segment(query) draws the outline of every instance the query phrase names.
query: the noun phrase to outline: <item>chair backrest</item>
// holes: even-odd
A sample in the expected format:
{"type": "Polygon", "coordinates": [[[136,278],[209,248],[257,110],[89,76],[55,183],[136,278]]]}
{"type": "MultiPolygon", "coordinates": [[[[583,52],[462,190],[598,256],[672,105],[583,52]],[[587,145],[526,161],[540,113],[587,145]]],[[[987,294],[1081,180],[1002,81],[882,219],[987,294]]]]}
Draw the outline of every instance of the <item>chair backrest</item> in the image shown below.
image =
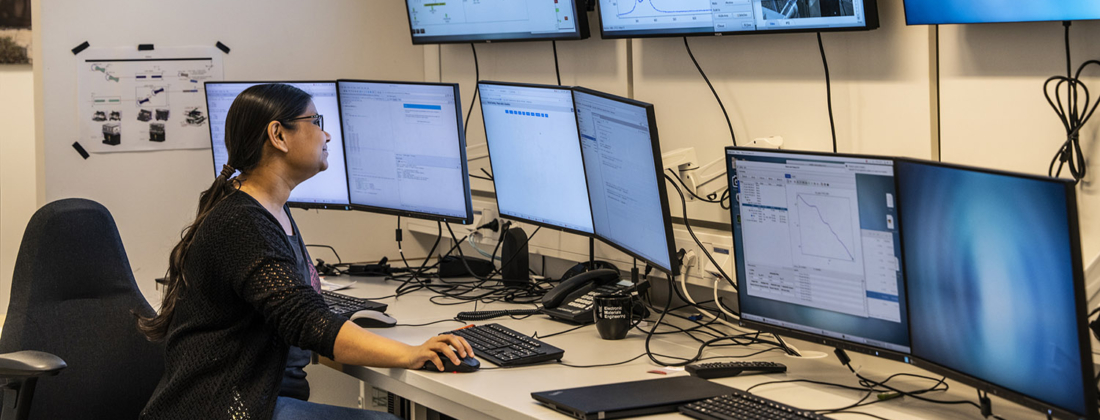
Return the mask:
{"type": "Polygon", "coordinates": [[[22,350],[37,350],[52,353],[65,360],[69,367],[59,375],[39,381],[31,407],[30,420],[79,418],[100,419],[136,419],[155,388],[163,372],[163,344],[148,342],[138,330],[131,309],[146,316],[155,313],[138,289],[114,220],[105,207],[93,201],[81,199],[64,199],[47,204],[35,213],[25,231],[15,265],[8,313],[0,338],[0,353],[22,350]]]}

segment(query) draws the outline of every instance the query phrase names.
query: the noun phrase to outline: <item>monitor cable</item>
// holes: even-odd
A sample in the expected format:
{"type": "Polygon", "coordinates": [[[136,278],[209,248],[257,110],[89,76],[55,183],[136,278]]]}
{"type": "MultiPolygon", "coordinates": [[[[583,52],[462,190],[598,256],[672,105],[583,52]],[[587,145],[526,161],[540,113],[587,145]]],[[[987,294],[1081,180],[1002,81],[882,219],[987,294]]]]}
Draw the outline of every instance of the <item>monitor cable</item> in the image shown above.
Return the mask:
{"type": "Polygon", "coordinates": [[[1071,49],[1069,32],[1070,22],[1063,22],[1065,30],[1065,43],[1067,72],[1066,76],[1054,76],[1047,79],[1043,88],[1048,103],[1059,117],[1066,131],[1066,138],[1052,159],[1048,167],[1048,176],[1059,177],[1066,166],[1075,182],[1079,182],[1086,176],[1087,164],[1080,143],[1080,130],[1091,118],[1100,102],[1100,97],[1093,103],[1088,89],[1081,79],[1083,71],[1091,64],[1100,65],[1100,61],[1090,60],[1083,63],[1074,74],[1072,70],[1071,49]],[[1084,102],[1080,101],[1081,92],[1084,94],[1084,102]],[[1063,99],[1063,86],[1065,91],[1065,98],[1063,99]],[[1051,86],[1053,82],[1053,99],[1051,86]]]}
{"type": "Polygon", "coordinates": [[[552,40],[553,53],[555,70],[557,83],[558,87],[562,85],[561,78],[561,74],[559,64],[559,59],[557,47],[556,40],[552,40]]]}
{"type": "Polygon", "coordinates": [[[475,72],[475,92],[471,99],[471,103],[466,116],[463,128],[463,137],[465,137],[468,130],[470,118],[472,114],[473,108],[476,103],[479,92],[479,85],[480,79],[479,64],[475,43],[470,43],[470,45],[474,62],[475,72]]]}
{"type": "Polygon", "coordinates": [[[698,238],[691,227],[687,212],[686,198],[681,188],[673,180],[673,178],[666,174],[665,179],[673,185],[681,199],[681,209],[683,213],[683,221],[687,230],[695,242],[719,272],[722,278],[726,280],[732,287],[737,288],[737,283],[733,281],[711,254],[698,238]]]}
{"type": "MultiPolygon", "coordinates": [[[[991,408],[988,407],[988,397],[986,394],[986,400],[982,400],[980,390],[979,393],[981,404],[966,400],[937,400],[924,397],[919,395],[929,391],[921,392],[905,391],[885,384],[889,380],[875,381],[867,378],[862,375],[855,369],[851,366],[851,360],[843,349],[837,348],[833,351],[843,365],[847,367],[860,381],[861,386],[868,388],[883,388],[899,396],[907,396],[922,401],[936,404],[953,405],[971,405],[982,411],[983,416],[988,417],[992,417],[999,420],[1005,420],[1000,417],[992,414],[991,408]]],[[[946,378],[938,380],[946,384],[946,378]]],[[[876,403],[876,400],[866,404],[876,403]]]]}
{"type": "Polygon", "coordinates": [[[730,191],[728,187],[721,192],[720,196],[718,192],[708,194],[707,198],[701,197],[689,189],[681,177],[671,168],[665,168],[675,179],[680,185],[684,186],[684,190],[694,198],[705,203],[718,204],[725,210],[729,210],[731,204],[727,204],[725,203],[731,199],[730,191]]]}
{"type": "Polygon", "coordinates": [[[718,103],[726,120],[730,133],[733,146],[737,146],[736,136],[728,113],[720,97],[694,55],[688,42],[688,37],[683,37],[684,44],[689,56],[700,74],[707,84],[718,103]]]}
{"type": "Polygon", "coordinates": [[[817,32],[816,36],[823,65],[826,85],[827,99],[827,104],[832,140],[832,147],[833,153],[837,153],[838,149],[832,101],[830,72],[822,39],[821,32],[817,32]]]}

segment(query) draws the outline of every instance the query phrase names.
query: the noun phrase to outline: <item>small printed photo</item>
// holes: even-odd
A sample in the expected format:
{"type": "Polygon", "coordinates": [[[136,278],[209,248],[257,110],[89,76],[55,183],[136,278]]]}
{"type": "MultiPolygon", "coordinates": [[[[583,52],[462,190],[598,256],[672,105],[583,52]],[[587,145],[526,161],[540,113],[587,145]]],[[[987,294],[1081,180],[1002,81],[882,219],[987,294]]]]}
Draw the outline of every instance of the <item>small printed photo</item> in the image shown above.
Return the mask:
{"type": "Polygon", "coordinates": [[[30,64],[32,35],[31,26],[31,0],[0,0],[0,65],[7,64],[30,64]]]}

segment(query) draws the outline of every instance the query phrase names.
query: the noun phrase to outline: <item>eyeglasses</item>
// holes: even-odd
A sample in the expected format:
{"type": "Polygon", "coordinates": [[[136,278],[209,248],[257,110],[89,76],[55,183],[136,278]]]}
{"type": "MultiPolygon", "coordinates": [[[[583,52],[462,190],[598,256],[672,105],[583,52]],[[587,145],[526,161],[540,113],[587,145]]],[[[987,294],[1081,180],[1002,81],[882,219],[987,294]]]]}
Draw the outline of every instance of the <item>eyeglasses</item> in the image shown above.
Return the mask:
{"type": "Polygon", "coordinates": [[[324,130],[323,115],[319,114],[313,115],[294,118],[286,120],[287,122],[292,121],[309,119],[313,120],[310,123],[317,126],[323,130],[324,130]]]}

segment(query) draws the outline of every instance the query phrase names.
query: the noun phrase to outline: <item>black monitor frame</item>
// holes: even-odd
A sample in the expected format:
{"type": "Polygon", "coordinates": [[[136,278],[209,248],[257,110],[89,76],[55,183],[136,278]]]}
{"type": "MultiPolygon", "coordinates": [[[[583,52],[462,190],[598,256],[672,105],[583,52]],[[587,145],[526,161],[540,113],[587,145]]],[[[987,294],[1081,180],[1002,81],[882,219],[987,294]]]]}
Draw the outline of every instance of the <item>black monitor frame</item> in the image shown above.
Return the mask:
{"type": "MultiPolygon", "coordinates": [[[[878,30],[880,22],[877,4],[877,0],[864,0],[865,25],[857,27],[811,28],[788,29],[782,30],[727,31],[720,32],[708,31],[687,31],[674,29],[666,30],[640,30],[635,33],[622,34],[617,31],[609,32],[604,29],[602,9],[598,13],[598,20],[602,39],[632,39],[645,38],[717,36],[774,34],[785,33],[847,32],[878,30]]],[[[600,0],[589,0],[595,2],[600,0]]]]}
{"type": "Polygon", "coordinates": [[[1067,21],[1063,20],[1049,20],[1045,19],[1039,20],[1017,20],[995,21],[977,21],[955,22],[944,22],[922,23],[912,23],[909,17],[908,8],[904,6],[904,2],[909,0],[903,0],[903,12],[905,16],[905,21],[907,26],[956,25],[962,25],[977,24],[979,25],[1005,23],[1022,23],[1045,22],[1062,22],[1081,21],[1100,20],[1100,17],[1088,19],[1075,19],[1067,21]]]}
{"type": "MultiPolygon", "coordinates": [[[[656,121],[654,105],[582,87],[573,87],[574,108],[576,109],[576,93],[583,93],[622,103],[639,107],[646,110],[655,167],[656,171],[655,175],[662,207],[663,223],[671,268],[665,268],[648,258],[630,250],[610,239],[601,236],[595,232],[595,224],[593,219],[594,237],[628,255],[642,261],[672,277],[679,275],[679,266],[676,255],[675,235],[672,226],[672,221],[662,158],[656,121]]],[[[580,134],[579,123],[579,112],[575,112],[578,123],[578,141],[582,143],[581,148],[583,160],[584,149],[580,134]]],[[[585,166],[585,178],[588,179],[587,166],[585,166]]],[[[592,192],[589,188],[589,198],[592,192]]],[[[591,197],[589,200],[591,209],[591,197]]]]}
{"type": "MultiPolygon", "coordinates": [[[[208,95],[206,91],[206,85],[211,84],[227,85],[234,84],[296,84],[319,83],[328,83],[337,84],[336,80],[281,81],[208,81],[204,82],[204,92],[207,116],[210,116],[209,103],[208,95]]],[[[351,210],[349,192],[349,204],[336,204],[287,201],[287,205],[292,208],[311,209],[351,210]]],[[[218,165],[213,153],[214,140],[213,137],[213,124],[207,124],[211,140],[211,157],[216,175],[221,169],[215,165],[218,165]]],[[[337,115],[338,123],[342,125],[342,116],[337,115]]],[[[338,85],[337,87],[337,100],[339,108],[338,85]]],[[[345,160],[345,179],[347,178],[345,160]]],[[[341,142],[345,144],[341,138],[341,142]]]]}
{"type": "MultiPolygon", "coordinates": [[[[350,178],[350,169],[346,174],[346,182],[349,192],[349,209],[355,210],[449,223],[457,223],[465,225],[473,224],[473,215],[471,190],[466,152],[466,142],[463,124],[463,118],[459,85],[455,83],[443,83],[346,79],[336,79],[337,89],[337,95],[341,117],[341,125],[343,121],[343,102],[340,95],[340,83],[364,83],[433,86],[441,86],[453,88],[455,95],[455,107],[459,145],[466,213],[466,218],[419,212],[414,212],[406,210],[351,203],[350,178]]],[[[344,149],[345,167],[347,167],[348,151],[348,143],[345,139],[343,143],[344,149]]]]}
{"type": "MultiPolygon", "coordinates": [[[[1080,236],[1075,185],[1072,180],[1046,177],[911,158],[894,158],[895,163],[911,163],[953,169],[1062,184],[1066,194],[1067,218],[1074,278],[1075,311],[1079,314],[1077,327],[1079,346],[1079,355],[1082,366],[1082,380],[1085,392],[1086,413],[1084,419],[1099,419],[1096,381],[1092,356],[1090,330],[1088,326],[1088,313],[1080,236]]],[[[1030,408],[1043,412],[1049,412],[1055,417],[1075,419],[1081,418],[1081,414],[1075,413],[953,369],[931,362],[913,353],[911,357],[913,365],[937,374],[948,377],[975,388],[1030,408]]],[[[897,204],[899,219],[899,226],[903,231],[905,222],[903,201],[898,193],[897,204]]],[[[905,246],[903,240],[902,247],[903,268],[905,265],[905,246]]],[[[895,175],[895,189],[900,185],[895,175]]],[[[912,307],[907,305],[911,317],[912,307]]]]}
{"type": "Polygon", "coordinates": [[[467,44],[474,43],[523,42],[534,41],[554,41],[581,40],[590,38],[589,22],[586,8],[579,4],[587,0],[572,0],[577,30],[569,34],[556,33],[545,36],[538,36],[520,37],[514,34],[504,34],[489,36],[481,34],[461,35],[449,35],[425,38],[418,38],[412,32],[412,16],[407,0],[405,0],[405,7],[411,41],[413,45],[467,44]]]}
{"type": "MultiPolygon", "coordinates": [[[[912,355],[896,351],[798,330],[755,321],[739,317],[739,325],[760,331],[779,334],[819,344],[907,363],[912,363],[912,355]]],[[[727,146],[724,151],[724,157],[727,170],[727,179],[731,193],[731,224],[738,223],[736,217],[733,212],[737,205],[737,187],[734,183],[733,169],[730,163],[730,151],[747,151],[765,153],[783,153],[840,158],[857,158],[896,161],[892,158],[872,155],[844,154],[794,150],[784,150],[731,146],[727,146]]],[[[740,278],[740,272],[734,267],[734,275],[738,277],[737,287],[738,307],[742,307],[742,300],[746,295],[742,290],[746,284],[746,279],[740,278]]],[[[896,189],[896,168],[894,183],[896,189]]],[[[736,248],[736,237],[734,237],[734,247],[736,248]]],[[[743,256],[737,256],[735,251],[735,258],[743,258],[743,256]]],[[[908,316],[908,305],[906,305],[906,315],[908,316]]],[[[904,270],[904,264],[899,268],[904,270]]],[[[899,211],[899,221],[901,216],[899,211]]]]}
{"type": "MultiPolygon", "coordinates": [[[[578,235],[585,237],[595,237],[594,230],[594,220],[592,233],[533,220],[507,213],[502,211],[499,206],[499,197],[497,203],[498,214],[502,217],[528,224],[561,231],[578,235]]],[[[487,84],[501,86],[506,86],[558,90],[566,90],[570,91],[570,99],[574,101],[574,111],[575,109],[575,102],[572,92],[575,88],[567,86],[550,85],[508,82],[486,81],[478,81],[479,89],[482,84],[487,84]]],[[[585,174],[585,188],[586,194],[585,199],[589,201],[590,207],[589,215],[591,221],[591,206],[587,184],[587,174],[585,174]]],[[[487,140],[486,145],[486,149],[489,155],[490,165],[492,169],[494,160],[487,140]]],[[[581,148],[582,158],[581,164],[583,168],[583,149],[580,144],[579,127],[578,128],[578,136],[576,140],[579,148],[581,148]]],[[[484,123],[485,113],[481,102],[484,96],[479,96],[479,106],[482,106],[482,113],[483,125],[488,125],[484,123]]],[[[493,169],[494,187],[494,195],[496,192],[495,180],[497,172],[493,169]]]]}

